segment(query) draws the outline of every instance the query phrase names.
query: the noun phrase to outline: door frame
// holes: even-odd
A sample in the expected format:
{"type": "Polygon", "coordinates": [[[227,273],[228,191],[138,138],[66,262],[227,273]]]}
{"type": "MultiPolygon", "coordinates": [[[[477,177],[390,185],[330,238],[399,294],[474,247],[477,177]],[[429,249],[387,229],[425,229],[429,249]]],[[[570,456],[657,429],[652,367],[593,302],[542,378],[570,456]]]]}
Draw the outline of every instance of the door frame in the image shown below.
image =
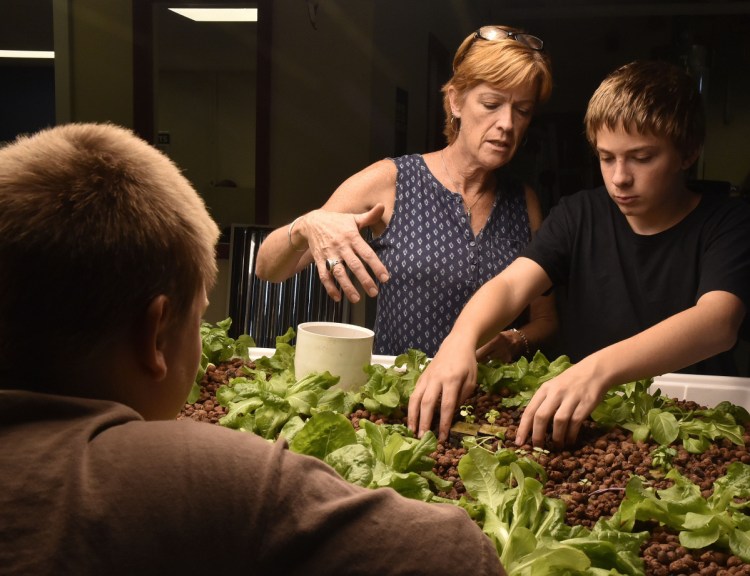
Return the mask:
{"type": "MultiPolygon", "coordinates": [[[[270,111],[271,105],[270,88],[271,72],[272,0],[199,0],[199,5],[241,5],[245,7],[257,7],[259,12],[257,42],[257,64],[256,125],[255,129],[256,145],[255,214],[256,224],[268,224],[270,203],[269,195],[270,183],[270,111]]],[[[154,73],[153,8],[155,4],[164,0],[139,0],[132,5],[133,23],[133,128],[135,133],[148,142],[155,144],[156,137],[154,123],[154,73]]],[[[173,0],[171,4],[195,7],[196,1],[173,0]]]]}

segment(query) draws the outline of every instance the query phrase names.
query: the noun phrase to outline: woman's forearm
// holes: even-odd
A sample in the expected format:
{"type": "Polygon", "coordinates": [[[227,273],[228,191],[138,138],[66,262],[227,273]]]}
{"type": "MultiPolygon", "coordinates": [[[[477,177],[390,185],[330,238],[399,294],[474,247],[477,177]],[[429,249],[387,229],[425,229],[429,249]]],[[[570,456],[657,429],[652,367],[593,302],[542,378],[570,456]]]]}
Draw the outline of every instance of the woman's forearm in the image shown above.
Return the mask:
{"type": "Polygon", "coordinates": [[[274,282],[281,282],[292,276],[298,271],[308,265],[311,259],[306,240],[300,231],[304,224],[304,215],[294,221],[271,232],[262,243],[258,251],[255,270],[256,276],[263,280],[274,282]]]}
{"type": "Polygon", "coordinates": [[[523,325],[518,328],[525,341],[523,345],[528,346],[531,356],[538,350],[543,350],[546,344],[550,342],[556,333],[559,327],[558,315],[557,313],[555,299],[553,295],[539,297],[534,300],[529,307],[529,320],[523,325]]]}

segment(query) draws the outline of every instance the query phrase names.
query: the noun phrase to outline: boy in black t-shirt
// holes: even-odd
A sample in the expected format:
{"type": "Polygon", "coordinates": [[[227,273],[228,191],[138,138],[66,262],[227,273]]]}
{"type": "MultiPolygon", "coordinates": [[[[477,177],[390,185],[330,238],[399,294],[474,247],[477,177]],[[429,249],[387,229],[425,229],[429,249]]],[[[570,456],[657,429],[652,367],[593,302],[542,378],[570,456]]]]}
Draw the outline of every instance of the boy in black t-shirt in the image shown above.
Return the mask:
{"type": "Polygon", "coordinates": [[[440,438],[446,438],[455,408],[472,394],[476,386],[476,347],[509,322],[536,296],[565,284],[569,295],[563,315],[564,341],[575,364],[559,376],[543,384],[526,407],[515,441],[523,445],[530,434],[534,445],[542,445],[551,422],[553,443],[558,447],[575,441],[582,423],[613,385],[686,369],[696,372],[727,373],[727,352],[734,347],[750,302],[750,207],[740,200],[697,193],[686,185],[686,173],[700,155],[705,133],[705,116],[696,83],[679,68],[664,62],[635,62],[621,67],[605,79],[591,98],[585,118],[586,134],[598,157],[605,186],[566,197],[553,209],[534,240],[513,264],[478,291],[464,309],[432,362],[421,377],[409,403],[409,426],[420,434],[430,428],[434,409],[440,401],[440,438]]]}

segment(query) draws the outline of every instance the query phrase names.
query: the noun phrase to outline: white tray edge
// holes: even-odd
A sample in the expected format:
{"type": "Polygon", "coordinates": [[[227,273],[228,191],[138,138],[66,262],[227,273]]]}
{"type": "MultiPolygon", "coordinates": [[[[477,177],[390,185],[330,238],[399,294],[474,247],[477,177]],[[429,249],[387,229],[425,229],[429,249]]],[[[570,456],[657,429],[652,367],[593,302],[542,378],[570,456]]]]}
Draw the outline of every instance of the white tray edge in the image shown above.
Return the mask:
{"type": "MultiPolygon", "coordinates": [[[[722,401],[729,401],[750,410],[750,378],[719,376],[710,376],[674,373],[668,373],[654,378],[650,391],[660,389],[663,395],[681,400],[690,400],[711,408],[722,401]]],[[[252,348],[248,349],[250,359],[254,360],[263,356],[272,357],[276,350],[272,348],[252,348]]],[[[385,355],[373,355],[371,363],[388,367],[393,365],[396,357],[385,355]]]]}

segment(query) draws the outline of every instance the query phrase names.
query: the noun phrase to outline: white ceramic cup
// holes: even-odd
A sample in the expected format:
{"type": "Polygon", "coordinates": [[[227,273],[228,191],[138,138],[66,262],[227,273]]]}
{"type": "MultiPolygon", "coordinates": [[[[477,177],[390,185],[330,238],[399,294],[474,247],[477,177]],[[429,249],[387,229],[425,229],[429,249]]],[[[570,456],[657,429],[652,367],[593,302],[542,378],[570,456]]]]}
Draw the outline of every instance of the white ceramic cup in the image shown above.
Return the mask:
{"type": "Polygon", "coordinates": [[[327,371],[341,378],[336,386],[346,390],[355,390],[363,385],[368,379],[368,375],[363,368],[371,363],[374,334],[372,330],[356,325],[332,322],[306,322],[298,325],[296,332],[295,357],[295,378],[299,380],[312,373],[321,373],[327,371]]]}

